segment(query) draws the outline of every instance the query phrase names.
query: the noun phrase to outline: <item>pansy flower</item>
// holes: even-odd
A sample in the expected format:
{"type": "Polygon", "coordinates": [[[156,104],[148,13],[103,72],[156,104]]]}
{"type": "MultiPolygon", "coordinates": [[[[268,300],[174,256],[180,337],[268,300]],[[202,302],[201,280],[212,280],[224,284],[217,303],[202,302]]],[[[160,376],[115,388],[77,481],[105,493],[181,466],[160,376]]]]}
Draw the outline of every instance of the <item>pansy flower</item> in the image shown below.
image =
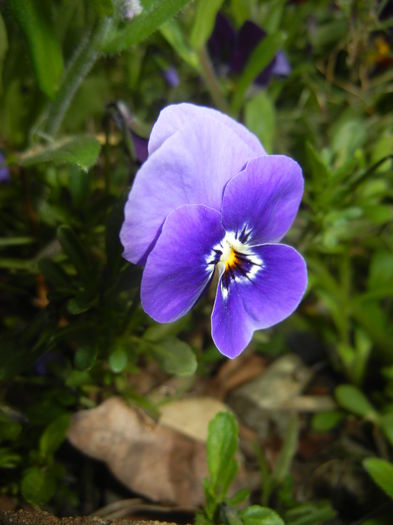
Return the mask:
{"type": "Polygon", "coordinates": [[[307,273],[304,258],[293,248],[279,242],[288,230],[296,216],[303,192],[303,178],[300,166],[291,158],[281,155],[267,155],[259,140],[242,125],[214,109],[183,103],[166,107],[161,113],[151,132],[148,146],[149,156],[138,172],[125,207],[125,216],[120,235],[124,249],[123,256],[130,262],[144,265],[141,287],[141,300],[143,308],[152,318],[161,323],[173,322],[188,313],[210,284],[216,271],[219,278],[211,320],[213,341],[222,354],[234,359],[248,345],[255,330],[269,327],[283,320],[296,309],[306,289],[307,273]]]}
{"type": "MultiPolygon", "coordinates": [[[[217,15],[214,28],[208,43],[208,47],[210,55],[217,70],[225,74],[229,71],[238,74],[242,73],[252,53],[261,41],[265,38],[267,34],[261,27],[250,20],[245,21],[239,30],[236,32],[230,21],[220,11],[217,15]]],[[[291,73],[291,68],[286,55],[283,51],[279,50],[269,64],[261,70],[254,83],[262,87],[266,87],[273,76],[280,77],[286,77],[291,73]]]]}

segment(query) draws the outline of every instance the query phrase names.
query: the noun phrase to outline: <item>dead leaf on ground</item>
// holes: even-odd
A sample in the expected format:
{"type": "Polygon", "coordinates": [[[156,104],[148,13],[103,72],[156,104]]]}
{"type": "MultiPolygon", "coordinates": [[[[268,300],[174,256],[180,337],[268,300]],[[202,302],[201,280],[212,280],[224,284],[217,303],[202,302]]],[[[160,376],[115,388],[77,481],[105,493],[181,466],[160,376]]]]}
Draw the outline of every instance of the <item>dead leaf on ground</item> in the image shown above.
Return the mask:
{"type": "Polygon", "coordinates": [[[223,402],[211,397],[191,397],[166,403],[160,407],[160,423],[185,434],[190,437],[199,441],[206,442],[209,422],[220,412],[230,410],[223,402]]]}
{"type": "Polygon", "coordinates": [[[229,392],[243,384],[247,383],[262,374],[262,373],[266,367],[266,360],[262,357],[256,354],[247,354],[247,352],[238,357],[236,360],[227,360],[221,365],[216,376],[211,382],[210,389],[214,396],[223,400],[229,392]]]}
{"type": "Polygon", "coordinates": [[[68,435],[69,441],[77,448],[91,457],[104,461],[115,476],[130,489],[155,501],[167,502],[185,506],[198,506],[204,502],[203,479],[207,474],[204,444],[165,426],[155,422],[128,406],[120,398],[110,398],[96,408],[79,412],[73,416],[68,435]]]}

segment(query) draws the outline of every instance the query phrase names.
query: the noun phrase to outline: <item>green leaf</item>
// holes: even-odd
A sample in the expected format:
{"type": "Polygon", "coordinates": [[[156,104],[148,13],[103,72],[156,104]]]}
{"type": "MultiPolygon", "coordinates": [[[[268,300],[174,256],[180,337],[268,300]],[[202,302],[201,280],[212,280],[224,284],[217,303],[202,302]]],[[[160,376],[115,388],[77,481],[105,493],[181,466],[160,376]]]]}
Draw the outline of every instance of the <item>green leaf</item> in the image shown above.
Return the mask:
{"type": "Polygon", "coordinates": [[[0,11],[0,94],[2,94],[3,88],[2,83],[3,63],[8,50],[8,39],[6,27],[1,13],[0,11]]]}
{"type": "Polygon", "coordinates": [[[11,418],[0,412],[0,442],[7,441],[15,441],[21,433],[22,429],[21,424],[17,422],[12,420],[11,418]]]}
{"type": "Polygon", "coordinates": [[[314,431],[321,432],[326,432],[332,429],[338,425],[342,420],[344,416],[343,413],[335,410],[327,411],[320,412],[314,415],[311,424],[314,431]]]}
{"type": "Polygon", "coordinates": [[[74,364],[77,369],[82,371],[86,370],[90,370],[93,366],[96,360],[97,356],[97,348],[94,346],[85,346],[78,348],[75,354],[74,359],[74,364]]]}
{"type": "Polygon", "coordinates": [[[353,156],[355,150],[363,145],[367,137],[366,127],[363,119],[346,113],[333,127],[332,132],[331,148],[337,157],[337,164],[340,165],[353,156]]]}
{"type": "Polygon", "coordinates": [[[67,309],[70,313],[74,315],[78,315],[87,311],[93,307],[97,302],[98,299],[97,292],[93,287],[88,288],[90,289],[83,290],[74,297],[70,299],[67,303],[67,309]]]}
{"type": "Polygon", "coordinates": [[[245,124],[248,129],[257,135],[267,152],[271,153],[273,149],[274,138],[275,134],[275,108],[273,103],[265,91],[261,91],[245,104],[245,124]]]}
{"type": "Polygon", "coordinates": [[[149,327],[145,332],[143,338],[150,342],[159,342],[171,336],[174,336],[184,329],[187,321],[184,317],[172,323],[162,324],[156,323],[149,327]]]}
{"type": "Polygon", "coordinates": [[[127,365],[128,357],[126,349],[122,346],[118,346],[109,356],[109,366],[113,373],[119,373],[123,371],[127,365]]]}
{"type": "Polygon", "coordinates": [[[209,423],[207,443],[207,461],[208,469],[212,484],[215,491],[217,493],[220,485],[227,485],[232,481],[231,477],[234,477],[235,472],[233,465],[237,466],[234,457],[237,450],[238,440],[238,428],[237,423],[233,415],[228,412],[221,412],[209,423]]]}
{"type": "Polygon", "coordinates": [[[278,31],[281,24],[281,22],[286,6],[287,0],[275,0],[275,1],[270,3],[270,4],[263,22],[263,28],[269,35],[278,31]]]}
{"type": "Polygon", "coordinates": [[[28,43],[28,47],[38,84],[40,88],[49,98],[53,98],[59,85],[63,69],[63,61],[61,49],[55,31],[54,25],[50,17],[52,5],[50,1],[46,0],[12,0],[8,4],[25,35],[28,43]]]}
{"type": "Polygon", "coordinates": [[[40,441],[40,452],[43,457],[47,458],[52,456],[63,442],[66,436],[70,423],[70,415],[67,413],[61,415],[51,422],[46,428],[41,436],[40,441]]]}
{"type": "Polygon", "coordinates": [[[273,479],[276,484],[280,485],[288,475],[293,458],[297,451],[299,430],[299,419],[296,414],[292,414],[287,428],[285,434],[284,442],[273,472],[273,479]]]}
{"type": "Polygon", "coordinates": [[[86,171],[96,163],[100,150],[100,142],[91,136],[84,135],[68,137],[44,146],[36,146],[22,154],[19,158],[19,164],[24,167],[33,166],[42,163],[50,162],[55,165],[72,164],[79,166],[82,170],[86,171]]]}
{"type": "Polygon", "coordinates": [[[325,187],[327,182],[331,177],[331,173],[319,153],[311,143],[307,141],[306,144],[306,154],[307,164],[311,174],[313,182],[314,188],[320,190],[324,185],[325,187]]]}
{"type": "Polygon", "coordinates": [[[245,501],[250,495],[250,490],[246,488],[242,488],[237,491],[234,495],[227,499],[227,504],[232,506],[233,505],[237,505],[245,501]]]}
{"type": "Polygon", "coordinates": [[[0,260],[0,268],[12,270],[21,270],[34,273],[37,271],[37,264],[35,260],[11,258],[2,257],[0,260]]]}
{"type": "Polygon", "coordinates": [[[230,5],[231,10],[236,26],[240,27],[249,17],[248,3],[243,0],[231,0],[230,5]]]}
{"type": "Polygon", "coordinates": [[[153,33],[162,24],[172,17],[191,0],[145,0],[142,4],[142,9],[141,13],[136,15],[130,20],[124,23],[119,27],[110,29],[106,35],[105,39],[102,45],[102,51],[109,53],[118,53],[145,39],[153,33]]]}
{"type": "Polygon", "coordinates": [[[5,238],[0,238],[0,249],[2,248],[6,248],[10,246],[18,246],[23,245],[30,244],[35,242],[34,238],[30,237],[3,237],[5,238]]]}
{"type": "Polygon", "coordinates": [[[39,271],[43,274],[48,283],[55,288],[57,292],[61,290],[68,290],[72,289],[72,284],[71,280],[67,274],[63,270],[60,265],[54,263],[51,259],[47,258],[41,258],[38,263],[38,267],[39,271]]]}
{"type": "Polygon", "coordinates": [[[378,413],[360,390],[354,386],[349,384],[338,386],[335,391],[335,396],[338,404],[343,408],[352,413],[368,419],[376,421],[378,418],[378,413]]]}
{"type": "Polygon", "coordinates": [[[114,13],[114,9],[113,0],[90,0],[91,5],[99,16],[112,16],[114,13]]]}
{"type": "Polygon", "coordinates": [[[151,345],[152,350],[155,357],[161,366],[167,373],[179,376],[188,376],[195,373],[197,366],[197,361],[194,352],[188,344],[174,337],[169,337],[161,341],[151,345]]]}
{"type": "Polygon", "coordinates": [[[28,502],[39,505],[47,503],[55,493],[56,487],[54,478],[44,470],[37,467],[32,467],[24,472],[21,484],[21,491],[22,495],[28,502]]]}
{"type": "Polygon", "coordinates": [[[373,457],[363,460],[363,465],[376,484],[391,498],[393,499],[393,464],[385,460],[378,458],[371,458],[373,457]]]}
{"type": "Polygon", "coordinates": [[[78,273],[83,279],[90,280],[91,278],[91,267],[89,263],[88,257],[81,242],[79,240],[74,231],[68,225],[62,225],[57,230],[57,237],[63,249],[71,263],[74,265],[78,273]]]}
{"type": "Polygon", "coordinates": [[[377,252],[372,258],[369,271],[367,286],[371,292],[374,288],[385,288],[390,285],[393,281],[393,254],[388,252],[377,252]]]}
{"type": "Polygon", "coordinates": [[[256,505],[253,505],[241,512],[241,517],[244,525],[285,525],[284,521],[280,517],[276,512],[269,508],[256,505]]]}
{"type": "Polygon", "coordinates": [[[253,51],[246,65],[240,78],[237,83],[236,90],[231,105],[232,113],[237,115],[242,105],[245,94],[248,88],[258,75],[270,62],[274,57],[276,53],[285,41],[285,37],[283,33],[279,32],[272,35],[266,36],[257,46],[253,51]]]}
{"type": "Polygon", "coordinates": [[[214,524],[211,520],[207,518],[200,512],[199,512],[195,515],[194,524],[195,525],[214,525],[214,524]]]}
{"type": "Polygon", "coordinates": [[[194,50],[191,49],[186,42],[182,31],[178,23],[175,19],[173,19],[166,22],[161,26],[160,31],[161,33],[177,54],[189,65],[195,69],[199,69],[199,63],[197,55],[194,50]]]}
{"type": "Polygon", "coordinates": [[[19,454],[16,453],[11,449],[7,447],[0,447],[0,468],[3,469],[10,469],[14,468],[21,462],[22,458],[19,454]]]}
{"type": "Polygon", "coordinates": [[[391,161],[391,154],[393,150],[393,135],[388,132],[385,134],[378,138],[378,139],[373,146],[373,149],[371,153],[371,161],[374,165],[383,159],[387,159],[379,167],[378,165],[377,171],[382,172],[389,168],[391,161]]]}
{"type": "Polygon", "coordinates": [[[89,174],[85,172],[75,165],[70,165],[69,170],[69,181],[68,185],[72,200],[73,206],[79,209],[83,209],[87,200],[89,196],[90,184],[91,182],[89,174]]]}
{"type": "Polygon", "coordinates": [[[194,49],[199,50],[205,45],[213,30],[216,16],[224,0],[199,0],[197,6],[195,20],[191,34],[190,39],[191,44],[194,49]]]}
{"type": "Polygon", "coordinates": [[[380,422],[381,427],[387,439],[392,446],[393,446],[393,412],[388,412],[390,413],[383,414],[381,415],[380,422]]]}
{"type": "Polygon", "coordinates": [[[316,53],[320,53],[327,49],[332,48],[342,37],[343,39],[348,30],[348,20],[344,17],[332,20],[322,24],[317,24],[315,31],[310,32],[311,43],[316,53]]]}
{"type": "Polygon", "coordinates": [[[286,522],[291,525],[319,525],[328,521],[335,517],[336,514],[329,502],[322,501],[322,502],[303,503],[297,505],[286,512],[285,515],[286,522]]]}
{"type": "Polygon", "coordinates": [[[228,525],[243,525],[243,523],[237,511],[234,509],[230,507],[226,507],[221,510],[224,517],[224,522],[228,525]]]}

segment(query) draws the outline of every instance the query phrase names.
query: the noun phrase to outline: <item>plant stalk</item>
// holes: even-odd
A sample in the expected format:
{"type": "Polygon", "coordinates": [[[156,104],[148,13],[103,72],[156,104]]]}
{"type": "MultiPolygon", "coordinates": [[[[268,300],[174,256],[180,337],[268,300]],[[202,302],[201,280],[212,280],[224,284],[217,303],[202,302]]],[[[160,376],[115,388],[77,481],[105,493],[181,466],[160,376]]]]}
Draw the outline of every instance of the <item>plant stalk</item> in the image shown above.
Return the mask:
{"type": "Polygon", "coordinates": [[[229,108],[228,104],[226,100],[222,94],[221,88],[218,82],[216,77],[211,63],[205,47],[203,47],[197,52],[204,80],[212,98],[217,108],[226,113],[229,113],[229,108]]]}
{"type": "Polygon", "coordinates": [[[45,112],[46,120],[45,133],[52,137],[55,137],[62,123],[66,113],[77,90],[82,82],[93,66],[100,54],[100,46],[107,32],[112,21],[110,17],[106,17],[101,20],[99,20],[94,30],[84,38],[68,66],[63,77],[62,83],[58,91],[54,100],[49,103],[45,112]]]}

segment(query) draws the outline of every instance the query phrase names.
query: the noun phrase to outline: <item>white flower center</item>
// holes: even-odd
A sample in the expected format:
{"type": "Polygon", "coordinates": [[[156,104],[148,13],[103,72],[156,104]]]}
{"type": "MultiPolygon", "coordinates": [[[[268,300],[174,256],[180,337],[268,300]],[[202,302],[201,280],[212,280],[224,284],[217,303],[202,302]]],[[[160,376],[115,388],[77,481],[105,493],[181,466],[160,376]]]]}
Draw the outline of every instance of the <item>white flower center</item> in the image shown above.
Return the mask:
{"type": "MultiPolygon", "coordinates": [[[[248,244],[239,240],[239,235],[234,232],[227,232],[224,238],[213,249],[211,253],[207,258],[208,267],[213,271],[216,266],[221,276],[221,292],[224,299],[228,298],[230,284],[235,282],[240,283],[251,283],[260,270],[262,270],[264,265],[262,260],[248,244]]],[[[244,227],[243,232],[243,237],[248,238],[248,233],[244,227]]]]}

